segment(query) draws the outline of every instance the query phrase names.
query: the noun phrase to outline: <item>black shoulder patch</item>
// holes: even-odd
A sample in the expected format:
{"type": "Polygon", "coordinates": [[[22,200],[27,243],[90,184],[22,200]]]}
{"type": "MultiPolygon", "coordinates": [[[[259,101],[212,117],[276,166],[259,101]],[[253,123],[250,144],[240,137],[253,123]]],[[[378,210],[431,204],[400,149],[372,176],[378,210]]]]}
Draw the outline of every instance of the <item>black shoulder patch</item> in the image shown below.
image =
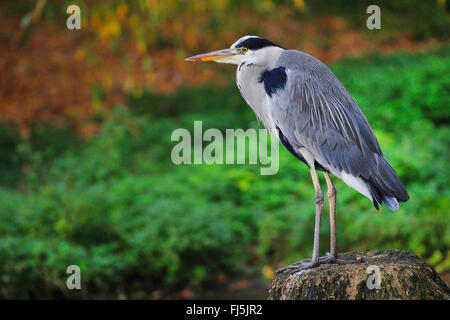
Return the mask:
{"type": "Polygon", "coordinates": [[[251,50],[257,50],[265,47],[272,46],[280,47],[269,40],[257,37],[251,37],[247,39],[242,41],[236,45],[236,48],[245,47],[251,50]]]}
{"type": "Polygon", "coordinates": [[[263,82],[265,90],[268,96],[271,97],[273,93],[274,93],[279,89],[283,89],[285,86],[287,80],[287,76],[286,71],[284,67],[279,67],[271,70],[265,70],[261,75],[259,82],[263,82]]]}

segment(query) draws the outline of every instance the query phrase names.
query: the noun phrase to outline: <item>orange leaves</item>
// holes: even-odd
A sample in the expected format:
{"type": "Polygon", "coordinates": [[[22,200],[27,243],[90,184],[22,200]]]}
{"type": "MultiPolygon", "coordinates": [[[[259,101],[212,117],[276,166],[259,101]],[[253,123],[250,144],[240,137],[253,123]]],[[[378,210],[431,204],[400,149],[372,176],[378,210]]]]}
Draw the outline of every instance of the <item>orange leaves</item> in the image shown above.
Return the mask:
{"type": "Polygon", "coordinates": [[[303,0],[293,0],[294,6],[294,7],[300,11],[304,11],[305,7],[305,1],[303,0]]]}
{"type": "Polygon", "coordinates": [[[125,23],[127,16],[128,11],[128,7],[127,7],[126,3],[123,3],[119,5],[116,10],[116,16],[118,20],[122,23],[125,23]]]}
{"type": "Polygon", "coordinates": [[[40,20],[35,27],[29,43],[22,48],[17,46],[18,38],[15,31],[20,29],[20,19],[13,16],[2,20],[3,26],[0,30],[0,70],[5,76],[0,79],[0,120],[17,122],[25,132],[33,121],[69,119],[75,128],[82,134],[91,134],[97,129],[90,122],[99,112],[123,102],[126,93],[140,94],[143,88],[164,92],[169,92],[181,86],[197,85],[206,82],[223,83],[225,78],[233,75],[233,68],[212,64],[208,66],[187,64],[183,60],[188,55],[224,48],[245,34],[256,34],[273,40],[288,48],[301,49],[327,62],[336,60],[344,56],[361,54],[369,50],[419,49],[428,43],[416,44],[404,36],[385,44],[366,38],[363,32],[353,29],[346,19],[339,17],[321,17],[305,21],[292,14],[294,10],[301,11],[305,9],[306,0],[296,0],[281,2],[271,0],[243,3],[230,0],[207,0],[201,1],[159,0],[119,1],[99,0],[89,2],[89,7],[82,7],[82,32],[73,33],[57,24],[40,20]],[[277,11],[266,12],[275,6],[277,11]]]}
{"type": "Polygon", "coordinates": [[[188,48],[191,49],[196,48],[198,45],[198,41],[196,33],[197,33],[195,28],[192,25],[187,27],[185,35],[185,42],[188,48]]]}
{"type": "Polygon", "coordinates": [[[99,34],[101,39],[108,41],[112,38],[117,36],[121,33],[121,28],[118,22],[116,21],[111,19],[104,24],[99,28],[99,34]]]}

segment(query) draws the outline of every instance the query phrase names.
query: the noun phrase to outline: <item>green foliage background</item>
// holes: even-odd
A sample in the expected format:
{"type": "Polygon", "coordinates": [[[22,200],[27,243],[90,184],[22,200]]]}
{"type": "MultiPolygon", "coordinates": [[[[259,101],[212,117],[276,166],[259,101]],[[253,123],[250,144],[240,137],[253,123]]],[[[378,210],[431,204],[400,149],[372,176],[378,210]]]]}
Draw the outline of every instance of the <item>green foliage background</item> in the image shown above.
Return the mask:
{"type": "MultiPolygon", "coordinates": [[[[137,96],[129,95],[128,107],[119,107],[105,116],[102,133],[86,141],[76,137],[70,130],[45,124],[35,125],[30,140],[20,139],[12,126],[1,126],[0,171],[0,297],[46,297],[80,295],[92,297],[115,297],[125,294],[129,297],[163,296],[188,286],[200,288],[220,275],[261,274],[262,267],[288,263],[310,256],[313,234],[314,196],[307,168],[280,146],[280,172],[273,176],[259,176],[259,165],[173,165],[169,157],[175,143],[170,140],[172,130],[181,127],[193,131],[193,120],[203,120],[203,128],[246,128],[259,126],[254,116],[241,97],[233,82],[223,87],[207,86],[181,89],[170,96],[145,91],[137,96]],[[81,266],[84,290],[79,294],[65,290],[66,267],[72,264],[81,266]]],[[[345,60],[331,67],[357,101],[374,129],[384,152],[408,189],[411,199],[395,214],[384,207],[378,213],[367,199],[338,181],[338,238],[340,251],[396,248],[413,252],[425,259],[440,272],[450,271],[450,230],[448,209],[450,205],[449,172],[449,152],[450,46],[421,54],[398,54],[386,57],[374,55],[361,59],[345,60]]],[[[321,254],[328,250],[328,212],[325,205],[321,234],[321,254]]]]}

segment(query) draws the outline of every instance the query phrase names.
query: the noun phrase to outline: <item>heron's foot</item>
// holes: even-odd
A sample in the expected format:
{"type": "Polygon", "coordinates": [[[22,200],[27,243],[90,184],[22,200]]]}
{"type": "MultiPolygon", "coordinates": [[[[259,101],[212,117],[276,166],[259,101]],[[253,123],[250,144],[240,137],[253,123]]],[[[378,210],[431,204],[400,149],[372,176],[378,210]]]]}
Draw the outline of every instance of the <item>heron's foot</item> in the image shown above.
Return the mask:
{"type": "Polygon", "coordinates": [[[346,260],[337,258],[337,255],[333,255],[327,252],[325,256],[319,258],[319,263],[322,264],[338,264],[340,265],[353,264],[357,262],[356,260],[346,260]]]}
{"type": "Polygon", "coordinates": [[[299,272],[297,271],[312,269],[320,265],[320,260],[316,262],[313,262],[312,259],[305,259],[293,263],[293,264],[280,268],[274,271],[275,275],[286,270],[290,270],[293,272],[299,272]]]}
{"type": "Polygon", "coordinates": [[[295,262],[292,264],[278,269],[273,272],[277,274],[286,270],[291,270],[291,272],[296,272],[304,270],[312,269],[322,264],[336,264],[340,265],[351,264],[358,262],[355,260],[346,260],[337,258],[336,255],[332,255],[327,252],[325,256],[319,258],[318,262],[313,262],[312,259],[306,259],[295,262]]]}

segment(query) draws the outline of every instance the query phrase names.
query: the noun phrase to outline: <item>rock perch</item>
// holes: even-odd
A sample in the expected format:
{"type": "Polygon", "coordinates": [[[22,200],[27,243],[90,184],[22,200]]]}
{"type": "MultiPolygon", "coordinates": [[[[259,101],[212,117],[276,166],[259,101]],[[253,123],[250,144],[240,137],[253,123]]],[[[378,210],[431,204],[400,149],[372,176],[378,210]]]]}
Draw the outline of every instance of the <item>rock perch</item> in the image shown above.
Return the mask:
{"type": "Polygon", "coordinates": [[[268,296],[268,300],[313,300],[332,299],[345,300],[362,299],[375,300],[398,299],[450,299],[450,290],[434,269],[418,257],[410,253],[397,250],[387,250],[383,251],[374,251],[359,253],[354,252],[339,254],[339,258],[355,260],[355,264],[339,265],[321,265],[314,269],[297,272],[286,270],[274,276],[268,296]]]}

